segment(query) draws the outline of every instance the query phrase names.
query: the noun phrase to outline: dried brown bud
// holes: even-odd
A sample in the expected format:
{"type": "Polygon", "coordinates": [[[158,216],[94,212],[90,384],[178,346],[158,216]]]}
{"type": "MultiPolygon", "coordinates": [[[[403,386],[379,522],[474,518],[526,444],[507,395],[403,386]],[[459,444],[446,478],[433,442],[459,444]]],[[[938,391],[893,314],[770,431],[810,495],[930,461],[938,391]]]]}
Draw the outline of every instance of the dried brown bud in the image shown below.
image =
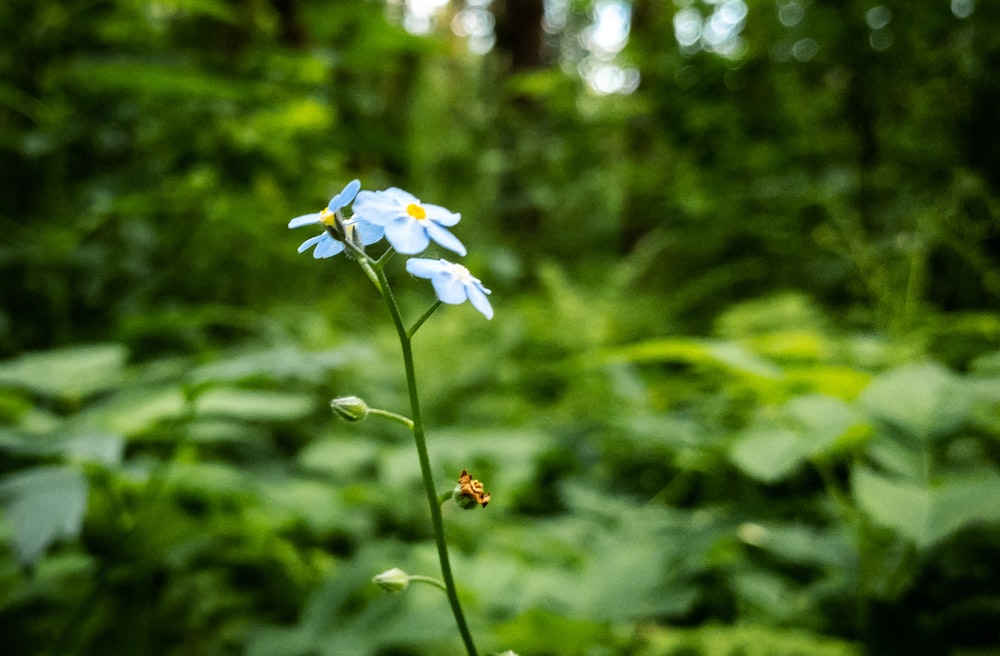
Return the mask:
{"type": "Polygon", "coordinates": [[[479,480],[473,479],[467,470],[463,469],[458,480],[458,486],[454,489],[453,498],[460,506],[466,509],[472,509],[478,504],[484,507],[488,504],[491,498],[490,494],[486,492],[483,485],[479,480]]]}

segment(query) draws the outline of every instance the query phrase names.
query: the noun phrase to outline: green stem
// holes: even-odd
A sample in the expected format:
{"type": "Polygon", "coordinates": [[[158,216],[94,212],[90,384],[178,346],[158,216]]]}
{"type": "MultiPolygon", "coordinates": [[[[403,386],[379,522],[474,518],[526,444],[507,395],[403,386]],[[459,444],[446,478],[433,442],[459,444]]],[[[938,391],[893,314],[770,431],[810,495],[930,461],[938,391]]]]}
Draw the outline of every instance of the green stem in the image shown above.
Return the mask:
{"type": "Polygon", "coordinates": [[[430,577],[419,575],[411,575],[408,577],[410,582],[421,582],[433,585],[443,591],[448,592],[447,588],[444,583],[437,579],[430,577]]]}
{"type": "Polygon", "coordinates": [[[387,418],[402,424],[412,430],[413,428],[413,421],[407,417],[385,410],[374,408],[368,408],[368,414],[387,418]]]}
{"type": "Polygon", "coordinates": [[[388,284],[382,273],[380,268],[377,274],[364,252],[357,249],[349,244],[348,249],[353,253],[362,269],[371,282],[375,285],[384,296],[389,292],[388,286],[382,286],[388,284]]]}
{"type": "Polygon", "coordinates": [[[412,337],[423,324],[434,312],[441,304],[441,300],[436,300],[428,309],[409,329],[406,334],[408,340],[412,340],[412,337]]]}
{"type": "Polygon", "coordinates": [[[444,532],[442,513],[434,483],[421,414],[411,344],[411,334],[406,328],[382,267],[374,269],[363,259],[361,266],[377,276],[379,288],[385,301],[400,341],[406,376],[413,424],[412,428],[425,490],[429,506],[445,590],[459,631],[469,656],[477,656],[477,652],[462,609],[453,578],[444,532]]]}

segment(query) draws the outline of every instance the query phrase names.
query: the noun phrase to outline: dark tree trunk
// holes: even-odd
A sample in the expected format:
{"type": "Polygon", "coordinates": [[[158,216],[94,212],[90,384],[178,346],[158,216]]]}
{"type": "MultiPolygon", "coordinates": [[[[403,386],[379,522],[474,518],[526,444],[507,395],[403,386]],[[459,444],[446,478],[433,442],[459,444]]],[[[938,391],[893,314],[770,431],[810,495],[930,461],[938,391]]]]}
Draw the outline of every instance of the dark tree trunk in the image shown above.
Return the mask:
{"type": "Polygon", "coordinates": [[[497,39],[496,48],[498,52],[506,56],[510,71],[515,72],[544,66],[542,51],[543,36],[542,21],[544,14],[543,0],[503,0],[495,7],[496,24],[495,31],[497,39]]]}

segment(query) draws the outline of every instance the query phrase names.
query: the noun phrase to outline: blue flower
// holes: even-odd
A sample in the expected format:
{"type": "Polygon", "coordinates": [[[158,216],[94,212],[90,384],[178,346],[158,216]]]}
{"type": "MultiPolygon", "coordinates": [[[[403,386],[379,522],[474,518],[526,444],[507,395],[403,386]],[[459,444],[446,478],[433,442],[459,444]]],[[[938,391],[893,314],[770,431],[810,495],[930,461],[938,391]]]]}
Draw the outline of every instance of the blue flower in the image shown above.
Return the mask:
{"type": "Polygon", "coordinates": [[[423,204],[410,193],[394,187],[383,191],[363,191],[358,194],[354,206],[355,215],[362,221],[384,228],[386,238],[395,250],[404,254],[415,254],[426,250],[431,240],[452,251],[464,256],[466,252],[464,245],[445,227],[456,225],[462,216],[437,205],[423,204]]]}
{"type": "Polygon", "coordinates": [[[344,220],[340,211],[353,201],[357,195],[361,185],[359,180],[353,180],[339,193],[332,198],[327,207],[320,212],[300,216],[292,219],[288,225],[289,229],[317,223],[324,227],[324,232],[303,242],[298,249],[300,253],[315,245],[314,258],[323,258],[335,256],[345,249],[344,240],[348,239],[357,244],[366,245],[376,242],[382,238],[384,231],[383,227],[370,224],[358,219],[344,220]]]}
{"type": "Polygon", "coordinates": [[[472,276],[466,267],[443,259],[411,258],[406,263],[407,271],[417,277],[430,279],[439,300],[448,304],[459,304],[468,299],[473,306],[488,319],[493,318],[493,310],[486,296],[492,292],[483,286],[480,280],[472,276]]]}

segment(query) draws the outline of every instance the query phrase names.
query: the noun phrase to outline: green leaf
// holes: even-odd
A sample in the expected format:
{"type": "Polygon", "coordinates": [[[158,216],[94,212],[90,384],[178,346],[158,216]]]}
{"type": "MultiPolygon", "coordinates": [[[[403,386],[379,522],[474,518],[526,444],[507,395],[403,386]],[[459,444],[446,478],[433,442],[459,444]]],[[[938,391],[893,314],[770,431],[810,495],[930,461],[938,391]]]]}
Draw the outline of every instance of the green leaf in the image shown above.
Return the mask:
{"type": "Polygon", "coordinates": [[[858,656],[864,652],[862,646],[799,629],[741,623],[734,626],[705,625],[692,629],[670,626],[661,629],[652,627],[644,631],[645,644],[635,651],[636,656],[726,655],[755,656],[799,656],[806,654],[813,656],[858,656]]]}
{"type": "Polygon", "coordinates": [[[363,352],[361,348],[350,346],[314,353],[307,353],[293,347],[284,347],[265,350],[256,350],[232,356],[200,366],[191,373],[191,380],[198,384],[210,382],[241,382],[254,379],[274,381],[301,380],[320,383],[329,371],[340,368],[361,356],[363,352]]]}
{"type": "Polygon", "coordinates": [[[609,624],[586,619],[577,619],[542,608],[534,608],[519,615],[514,619],[498,626],[494,629],[499,643],[517,645],[519,653],[550,653],[567,654],[610,653],[610,649],[598,647],[612,642],[613,634],[609,624]],[[558,651],[554,650],[553,645],[559,645],[558,651]]]}
{"type": "Polygon", "coordinates": [[[839,525],[821,529],[811,527],[803,523],[789,522],[768,522],[761,524],[746,522],[739,526],[738,534],[741,540],[746,543],[770,552],[776,557],[792,563],[824,567],[834,570],[848,568],[854,566],[855,554],[852,536],[846,531],[846,527],[839,525]]]}
{"type": "Polygon", "coordinates": [[[789,419],[798,429],[802,437],[807,443],[805,448],[809,455],[815,455],[829,450],[846,434],[859,426],[862,422],[857,412],[845,402],[833,397],[815,394],[811,394],[794,398],[785,405],[784,410],[789,419]]]}
{"type": "Polygon", "coordinates": [[[864,468],[859,468],[854,473],[852,481],[854,495],[860,507],[877,523],[895,530],[915,543],[918,548],[924,549],[974,523],[1000,521],[1000,476],[992,473],[946,481],[933,487],[923,487],[910,483],[891,480],[864,468]]]}
{"type": "Polygon", "coordinates": [[[62,537],[73,537],[78,536],[86,509],[88,489],[86,480],[79,470],[63,466],[45,466],[26,470],[7,476],[0,481],[0,500],[8,521],[11,526],[14,551],[23,565],[32,565],[54,541],[62,537]]]}
{"type": "Polygon", "coordinates": [[[852,479],[853,494],[859,506],[877,523],[893,529],[916,542],[922,540],[931,502],[929,490],[911,483],[894,481],[881,476],[865,468],[859,468],[854,471],[852,479]]]}
{"type": "Polygon", "coordinates": [[[283,477],[273,480],[259,480],[254,487],[262,500],[263,506],[276,520],[280,525],[291,525],[301,523],[318,534],[339,530],[356,535],[366,535],[368,523],[372,520],[367,514],[356,512],[344,504],[337,489],[324,482],[283,477]]]}
{"type": "Polygon", "coordinates": [[[774,482],[786,476],[805,460],[807,453],[806,445],[795,432],[783,429],[769,429],[762,428],[746,431],[731,447],[730,458],[742,471],[756,479],[766,482],[774,482]]]}
{"type": "Polygon", "coordinates": [[[66,425],[73,422],[65,422],[62,426],[45,435],[7,431],[0,432],[0,447],[16,453],[38,456],[57,455],[72,463],[93,463],[109,466],[115,466],[121,463],[124,452],[124,439],[121,435],[88,428],[75,427],[67,428],[66,425]]]}
{"type": "Polygon", "coordinates": [[[161,387],[143,388],[123,391],[106,400],[91,405],[79,415],[82,420],[123,435],[132,436],[148,431],[160,422],[179,418],[186,412],[187,402],[180,386],[165,385],[161,387]]]}
{"type": "Polygon", "coordinates": [[[830,451],[842,437],[850,433],[861,423],[860,417],[845,403],[835,398],[821,395],[808,395],[794,398],[775,411],[762,414],[730,447],[730,459],[745,473],[763,482],[775,482],[793,472],[800,464],[808,459],[830,451]]]}
{"type": "Polygon", "coordinates": [[[199,414],[206,415],[216,414],[235,417],[248,421],[292,421],[304,418],[316,409],[315,399],[312,395],[272,391],[244,390],[233,388],[220,388],[207,391],[197,398],[196,409],[199,414]]]}
{"type": "Polygon", "coordinates": [[[742,346],[734,342],[711,340],[672,338],[645,341],[606,351],[601,359],[605,362],[636,362],[685,361],[694,364],[704,364],[717,366],[740,374],[771,379],[781,378],[782,370],[771,362],[757,356],[742,346]]]}
{"type": "Polygon", "coordinates": [[[353,477],[361,477],[367,469],[369,472],[377,461],[381,446],[370,439],[341,437],[337,439],[323,439],[317,440],[304,447],[297,457],[298,464],[307,470],[326,473],[340,480],[349,480],[353,477]]]}
{"type": "Polygon", "coordinates": [[[78,60],[66,71],[92,92],[126,93],[138,97],[146,96],[152,99],[223,100],[243,100],[254,93],[256,86],[243,80],[206,73],[181,60],[169,63],[110,58],[105,60],[78,60]]]}
{"type": "Polygon", "coordinates": [[[114,387],[120,383],[128,352],[121,344],[93,344],[26,354],[0,364],[0,385],[24,389],[46,396],[66,398],[82,398],[114,387]]]}
{"type": "Polygon", "coordinates": [[[73,432],[67,436],[60,446],[60,450],[69,462],[94,463],[112,467],[121,463],[124,453],[125,440],[121,435],[95,430],[73,432]]]}
{"type": "Polygon", "coordinates": [[[972,524],[1000,522],[1000,476],[993,474],[966,474],[962,477],[949,480],[932,491],[932,502],[927,522],[929,537],[931,541],[942,539],[972,524]]]}
{"type": "Polygon", "coordinates": [[[968,417],[972,404],[972,398],[968,391],[961,385],[961,381],[944,367],[936,363],[926,363],[903,366],[880,375],[866,388],[859,399],[862,405],[876,418],[898,427],[920,440],[928,440],[945,435],[955,429],[968,417]]]}

